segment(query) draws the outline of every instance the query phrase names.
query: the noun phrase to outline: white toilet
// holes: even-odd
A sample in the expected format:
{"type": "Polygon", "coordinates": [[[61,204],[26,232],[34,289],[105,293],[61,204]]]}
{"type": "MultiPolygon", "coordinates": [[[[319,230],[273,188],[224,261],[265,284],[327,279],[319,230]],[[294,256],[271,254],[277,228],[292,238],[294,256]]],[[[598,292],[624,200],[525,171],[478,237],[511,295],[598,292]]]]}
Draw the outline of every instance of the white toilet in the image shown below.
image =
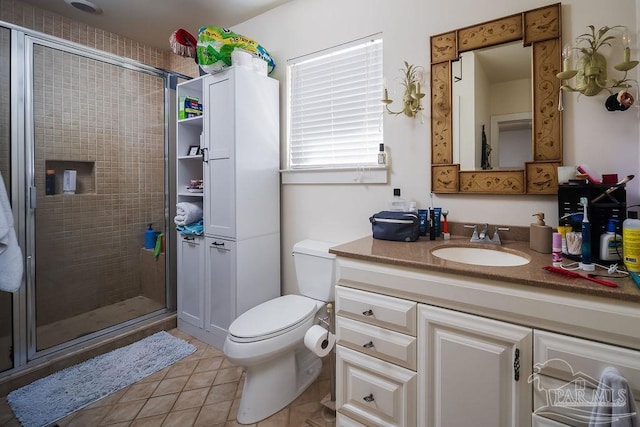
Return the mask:
{"type": "Polygon", "coordinates": [[[305,334],[310,327],[316,324],[319,311],[328,302],[334,301],[335,270],[335,255],[329,253],[328,249],[336,244],[305,239],[293,246],[294,263],[299,290],[302,295],[285,295],[263,303],[245,312],[232,322],[223,349],[225,356],[233,363],[247,368],[245,382],[237,415],[237,421],[242,424],[251,424],[266,418],[284,408],[303,392],[319,375],[322,365],[321,359],[305,347],[303,341],[305,334]]]}

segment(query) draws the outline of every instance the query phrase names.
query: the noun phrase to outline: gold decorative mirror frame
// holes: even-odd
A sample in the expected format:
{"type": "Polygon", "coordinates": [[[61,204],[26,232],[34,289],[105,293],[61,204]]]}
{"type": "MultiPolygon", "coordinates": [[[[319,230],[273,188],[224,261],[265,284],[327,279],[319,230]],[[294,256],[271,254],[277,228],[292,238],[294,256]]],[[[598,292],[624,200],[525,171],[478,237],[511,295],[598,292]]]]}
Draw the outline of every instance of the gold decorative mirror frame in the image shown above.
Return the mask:
{"type": "Polygon", "coordinates": [[[431,188],[433,193],[516,194],[557,194],[557,167],[562,165],[562,112],[558,110],[559,93],[561,81],[554,76],[561,68],[561,4],[558,3],[430,37],[431,38],[431,188]],[[460,53],[522,39],[524,46],[532,46],[532,131],[533,159],[521,169],[471,170],[460,170],[460,165],[453,163],[452,67],[452,62],[457,61],[460,53]]]}

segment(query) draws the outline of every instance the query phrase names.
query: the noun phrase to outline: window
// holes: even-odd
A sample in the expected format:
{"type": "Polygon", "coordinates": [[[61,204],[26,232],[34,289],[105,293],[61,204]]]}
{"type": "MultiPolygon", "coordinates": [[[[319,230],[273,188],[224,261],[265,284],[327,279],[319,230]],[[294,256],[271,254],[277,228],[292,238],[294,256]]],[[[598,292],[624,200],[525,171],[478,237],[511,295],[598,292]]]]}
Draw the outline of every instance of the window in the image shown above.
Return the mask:
{"type": "Polygon", "coordinates": [[[378,167],[377,160],[379,144],[383,142],[382,121],[383,105],[380,101],[383,90],[382,41],[381,34],[289,61],[287,66],[288,96],[288,170],[335,169],[378,167]]]}

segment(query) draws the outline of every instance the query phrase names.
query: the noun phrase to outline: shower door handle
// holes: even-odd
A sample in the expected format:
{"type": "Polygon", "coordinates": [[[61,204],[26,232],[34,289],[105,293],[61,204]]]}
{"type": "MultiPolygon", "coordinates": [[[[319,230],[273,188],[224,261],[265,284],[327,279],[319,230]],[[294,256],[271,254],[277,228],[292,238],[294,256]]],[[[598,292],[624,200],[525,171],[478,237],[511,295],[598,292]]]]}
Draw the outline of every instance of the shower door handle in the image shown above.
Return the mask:
{"type": "Polygon", "coordinates": [[[29,202],[31,210],[36,208],[36,187],[34,186],[30,186],[29,189],[29,202]]]}

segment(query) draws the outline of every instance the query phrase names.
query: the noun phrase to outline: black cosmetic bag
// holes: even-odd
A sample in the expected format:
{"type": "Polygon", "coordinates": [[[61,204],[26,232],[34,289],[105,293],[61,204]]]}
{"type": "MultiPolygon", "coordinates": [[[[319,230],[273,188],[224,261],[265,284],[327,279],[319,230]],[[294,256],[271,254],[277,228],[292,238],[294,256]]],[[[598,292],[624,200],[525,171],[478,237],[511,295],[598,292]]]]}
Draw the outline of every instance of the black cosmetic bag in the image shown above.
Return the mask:
{"type": "Polygon", "coordinates": [[[369,218],[372,225],[373,237],[376,239],[411,242],[416,241],[419,237],[419,222],[418,213],[414,212],[382,211],[375,214],[369,218]]]}

